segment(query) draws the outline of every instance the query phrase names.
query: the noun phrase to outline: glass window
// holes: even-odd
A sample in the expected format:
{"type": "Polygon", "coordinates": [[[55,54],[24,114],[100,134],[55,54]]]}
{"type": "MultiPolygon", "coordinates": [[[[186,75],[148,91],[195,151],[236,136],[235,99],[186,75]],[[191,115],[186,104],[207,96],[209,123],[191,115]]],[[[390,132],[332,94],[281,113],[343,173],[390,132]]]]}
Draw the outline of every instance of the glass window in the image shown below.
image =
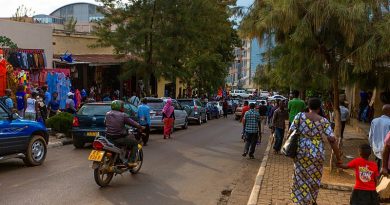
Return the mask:
{"type": "Polygon", "coordinates": [[[162,102],[148,102],[148,104],[147,104],[150,108],[152,110],[162,110],[164,105],[164,103],[162,102]]]}
{"type": "Polygon", "coordinates": [[[1,107],[0,108],[0,119],[1,121],[8,120],[9,116],[7,112],[1,107]]]}
{"type": "Polygon", "coordinates": [[[193,100],[180,100],[179,102],[182,106],[186,106],[185,105],[193,107],[194,105],[193,100]]]}
{"type": "Polygon", "coordinates": [[[84,105],[78,112],[79,115],[86,115],[90,116],[97,115],[106,115],[107,112],[111,110],[111,106],[109,105],[84,105]]]}

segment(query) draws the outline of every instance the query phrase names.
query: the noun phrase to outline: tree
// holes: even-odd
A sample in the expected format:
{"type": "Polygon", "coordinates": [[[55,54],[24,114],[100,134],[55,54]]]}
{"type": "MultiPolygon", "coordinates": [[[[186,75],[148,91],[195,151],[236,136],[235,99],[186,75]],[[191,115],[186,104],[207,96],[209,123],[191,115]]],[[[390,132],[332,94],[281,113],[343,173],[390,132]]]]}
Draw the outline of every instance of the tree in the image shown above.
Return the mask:
{"type": "MultiPolygon", "coordinates": [[[[340,83],[348,81],[353,74],[367,73],[379,68],[377,63],[389,56],[389,15],[387,10],[382,8],[387,8],[387,0],[369,1],[357,0],[353,1],[347,0],[292,1],[286,0],[275,1],[265,0],[263,1],[256,1],[254,7],[245,19],[241,29],[244,34],[250,36],[261,36],[270,31],[275,35],[278,42],[287,51],[282,54],[278,60],[278,65],[283,65],[285,70],[292,71],[309,74],[308,76],[326,77],[330,79],[330,83],[333,96],[333,104],[336,125],[335,130],[336,137],[340,137],[341,127],[339,104],[339,93],[340,83]]],[[[301,81],[309,84],[311,82],[301,81]]]]}
{"type": "Polygon", "coordinates": [[[76,27],[77,21],[73,16],[67,20],[64,24],[64,30],[65,32],[71,34],[69,33],[74,33],[76,31],[76,27]]]}
{"type": "Polygon", "coordinates": [[[1,48],[6,47],[8,47],[12,49],[16,49],[17,48],[17,44],[15,43],[9,38],[5,36],[0,36],[0,46],[1,48]]]}
{"type": "Polygon", "coordinates": [[[106,17],[97,24],[96,34],[99,38],[99,44],[103,46],[113,46],[116,54],[125,55],[130,54],[137,57],[126,64],[124,78],[134,74],[143,79],[146,86],[146,91],[149,91],[149,82],[152,75],[156,77],[164,77],[174,82],[177,77],[185,80],[189,86],[195,85],[200,89],[214,89],[217,84],[222,85],[227,72],[225,64],[233,58],[231,54],[233,45],[232,36],[237,36],[228,17],[228,4],[215,1],[197,0],[137,0],[127,1],[101,0],[103,4],[101,11],[106,17]]]}
{"type": "Polygon", "coordinates": [[[29,17],[34,15],[34,13],[31,8],[28,8],[24,5],[20,5],[16,10],[14,14],[12,15],[11,20],[21,22],[26,22],[28,18],[29,17]]]}

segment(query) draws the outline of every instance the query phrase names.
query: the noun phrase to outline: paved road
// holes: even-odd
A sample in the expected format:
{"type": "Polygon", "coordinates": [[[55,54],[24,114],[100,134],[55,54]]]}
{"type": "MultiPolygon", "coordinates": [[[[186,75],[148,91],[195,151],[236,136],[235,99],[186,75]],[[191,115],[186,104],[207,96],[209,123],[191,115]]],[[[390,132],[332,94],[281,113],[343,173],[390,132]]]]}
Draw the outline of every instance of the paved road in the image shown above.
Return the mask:
{"type": "MultiPolygon", "coordinates": [[[[250,191],[253,184],[252,180],[256,173],[261,159],[261,152],[256,155],[260,159],[252,160],[243,159],[241,156],[243,145],[239,137],[241,128],[240,124],[232,119],[220,119],[211,121],[201,126],[193,125],[187,130],[180,130],[174,133],[174,139],[168,140],[163,140],[161,135],[155,134],[151,136],[150,145],[144,149],[144,165],[138,175],[125,174],[115,177],[108,188],[99,188],[94,182],[93,173],[87,158],[91,148],[77,150],[70,145],[62,147],[49,149],[48,156],[44,165],[37,167],[25,167],[20,160],[13,160],[0,163],[0,204],[24,205],[31,204],[126,204],[178,204],[182,205],[203,204],[221,204],[221,191],[238,187],[243,187],[250,191]],[[238,179],[245,174],[246,180],[238,179]],[[243,185],[241,181],[249,184],[243,185]]],[[[245,192],[248,196],[237,196],[241,201],[235,204],[245,204],[249,194],[245,192]]],[[[260,150],[264,151],[264,145],[260,150]]]]}

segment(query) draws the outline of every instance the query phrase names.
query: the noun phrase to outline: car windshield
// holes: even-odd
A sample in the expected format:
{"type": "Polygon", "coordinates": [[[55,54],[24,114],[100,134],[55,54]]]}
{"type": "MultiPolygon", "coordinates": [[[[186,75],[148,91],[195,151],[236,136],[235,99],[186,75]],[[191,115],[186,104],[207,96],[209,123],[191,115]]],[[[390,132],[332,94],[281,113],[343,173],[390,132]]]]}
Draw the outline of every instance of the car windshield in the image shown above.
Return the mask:
{"type": "Polygon", "coordinates": [[[162,110],[164,105],[164,103],[162,102],[148,102],[147,104],[150,108],[152,110],[162,110]]]}
{"type": "Polygon", "coordinates": [[[85,105],[78,111],[78,115],[86,115],[90,116],[95,115],[106,115],[107,112],[111,110],[111,106],[109,105],[103,104],[105,105],[85,105]]]}
{"type": "Polygon", "coordinates": [[[194,105],[193,101],[191,100],[179,100],[179,103],[183,106],[187,106],[185,105],[193,107],[194,105]]]}

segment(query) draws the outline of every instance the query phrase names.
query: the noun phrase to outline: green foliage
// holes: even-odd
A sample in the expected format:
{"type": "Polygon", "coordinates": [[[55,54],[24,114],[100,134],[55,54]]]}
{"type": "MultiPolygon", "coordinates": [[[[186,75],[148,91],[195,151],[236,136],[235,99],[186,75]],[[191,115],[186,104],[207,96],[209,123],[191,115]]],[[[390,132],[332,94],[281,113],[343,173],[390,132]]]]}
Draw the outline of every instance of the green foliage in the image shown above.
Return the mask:
{"type": "Polygon", "coordinates": [[[60,113],[46,120],[46,126],[50,128],[52,128],[53,131],[67,134],[67,136],[70,132],[72,128],[73,119],[73,115],[69,113],[63,112],[60,113]]]}
{"type": "Polygon", "coordinates": [[[24,5],[20,5],[16,10],[14,14],[12,15],[11,20],[21,22],[25,22],[29,19],[28,18],[34,15],[34,13],[31,8],[28,8],[24,5]]]}
{"type": "Polygon", "coordinates": [[[64,25],[64,28],[65,32],[72,33],[76,32],[75,31],[76,26],[77,22],[77,21],[73,16],[67,20],[64,25]]]}
{"type": "Polygon", "coordinates": [[[162,77],[172,81],[178,77],[194,88],[209,90],[222,86],[227,73],[227,65],[233,59],[232,50],[238,39],[237,35],[229,18],[230,6],[234,1],[183,0],[143,0],[139,1],[133,0],[128,1],[114,0],[100,0],[103,6],[101,10],[105,18],[99,22],[96,31],[101,46],[113,46],[117,54],[124,55],[132,54],[137,57],[125,64],[123,78],[135,74],[144,80],[147,89],[151,75],[162,77]]]}
{"type": "Polygon", "coordinates": [[[18,48],[17,47],[17,44],[16,44],[9,38],[5,36],[0,36],[0,47],[8,47],[14,49],[18,48]]]}

